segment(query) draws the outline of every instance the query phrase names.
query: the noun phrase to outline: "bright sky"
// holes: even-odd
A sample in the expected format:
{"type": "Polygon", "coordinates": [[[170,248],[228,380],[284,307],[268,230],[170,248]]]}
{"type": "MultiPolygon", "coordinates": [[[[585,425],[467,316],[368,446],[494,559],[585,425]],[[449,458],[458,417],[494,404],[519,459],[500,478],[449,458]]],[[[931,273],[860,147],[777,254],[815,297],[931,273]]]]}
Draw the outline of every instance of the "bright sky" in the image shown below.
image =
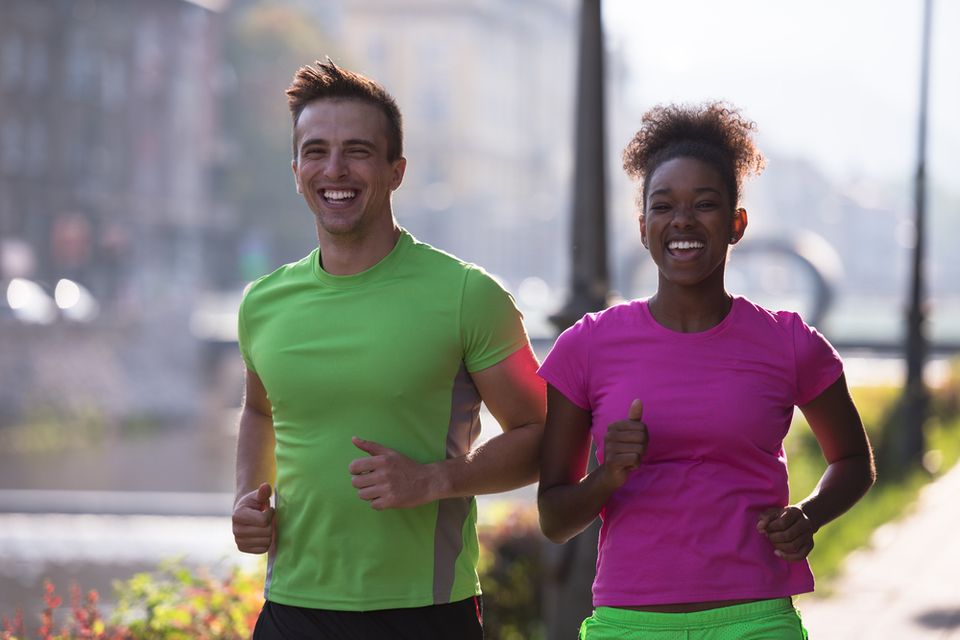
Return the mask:
{"type": "MultiPolygon", "coordinates": [[[[722,98],[740,106],[746,115],[758,123],[761,147],[771,153],[808,157],[837,178],[901,179],[912,174],[916,156],[923,0],[805,0],[801,2],[762,0],[675,0],[670,2],[641,0],[603,0],[608,45],[622,52],[630,75],[630,102],[641,110],[660,102],[683,102],[722,98]]],[[[960,73],[960,1],[934,0],[931,64],[928,170],[935,179],[960,196],[960,73]]]]}

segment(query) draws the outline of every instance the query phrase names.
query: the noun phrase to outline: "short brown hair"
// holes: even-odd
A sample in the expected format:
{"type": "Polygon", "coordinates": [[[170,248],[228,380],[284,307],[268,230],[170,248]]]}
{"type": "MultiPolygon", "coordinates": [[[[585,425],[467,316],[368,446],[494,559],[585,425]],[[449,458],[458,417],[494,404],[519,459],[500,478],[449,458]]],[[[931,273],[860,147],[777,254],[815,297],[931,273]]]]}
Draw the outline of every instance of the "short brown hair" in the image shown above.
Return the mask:
{"type": "Polygon", "coordinates": [[[302,112],[309,103],[321,99],[353,99],[369,103],[382,110],[387,122],[387,159],[392,162],[402,157],[402,118],[395,100],[380,84],[360,74],[339,67],[328,57],[326,62],[317,61],[312,65],[303,66],[296,72],[286,93],[295,129],[302,112]]]}
{"type": "Polygon", "coordinates": [[[641,128],[623,151],[623,167],[632,178],[643,180],[639,198],[640,213],[645,212],[645,195],[651,175],[663,162],[680,157],[690,157],[704,162],[717,170],[728,190],[732,205],[736,207],[739,203],[740,189],[745,176],[760,174],[766,162],[754,144],[752,136],[757,127],[755,123],[743,117],[737,107],[721,102],[708,102],[697,105],[657,105],[643,115],[641,128]]]}

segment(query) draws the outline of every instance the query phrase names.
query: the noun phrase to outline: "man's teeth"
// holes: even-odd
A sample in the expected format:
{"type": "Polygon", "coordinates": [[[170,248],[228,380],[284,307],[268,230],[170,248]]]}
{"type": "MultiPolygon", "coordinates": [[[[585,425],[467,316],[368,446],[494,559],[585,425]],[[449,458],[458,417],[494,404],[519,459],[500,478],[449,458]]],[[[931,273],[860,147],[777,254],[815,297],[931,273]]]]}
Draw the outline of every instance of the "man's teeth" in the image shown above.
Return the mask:
{"type": "Polygon", "coordinates": [[[343,200],[352,198],[356,196],[356,192],[353,190],[325,190],[323,194],[326,199],[331,200],[343,200]]]}
{"type": "Polygon", "coordinates": [[[668,249],[672,250],[676,250],[695,249],[703,248],[704,243],[700,241],[672,241],[668,243],[668,249]]]}

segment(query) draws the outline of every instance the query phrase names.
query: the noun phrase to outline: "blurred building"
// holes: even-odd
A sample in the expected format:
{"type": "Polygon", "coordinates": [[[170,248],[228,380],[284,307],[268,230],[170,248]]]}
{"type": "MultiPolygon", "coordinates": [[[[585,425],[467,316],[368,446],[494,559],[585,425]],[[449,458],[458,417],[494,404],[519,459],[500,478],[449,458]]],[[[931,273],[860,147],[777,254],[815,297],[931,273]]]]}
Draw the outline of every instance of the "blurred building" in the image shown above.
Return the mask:
{"type": "MultiPolygon", "coordinates": [[[[0,375],[8,379],[3,363],[19,352],[22,384],[51,379],[41,368],[43,344],[101,342],[102,349],[67,349],[60,364],[70,371],[70,351],[85,354],[74,372],[80,384],[99,377],[97,367],[105,362],[119,377],[103,374],[105,389],[87,388],[94,399],[112,398],[130,411],[148,410],[144,405],[182,402],[187,377],[164,366],[171,359],[189,361],[192,347],[185,325],[191,303],[202,283],[201,254],[204,239],[227,221],[209,194],[209,177],[216,164],[218,130],[216,97],[219,66],[219,13],[226,0],[3,0],[0,28],[0,278],[5,289],[10,278],[29,278],[50,291],[64,277],[78,283],[96,299],[100,315],[83,329],[61,320],[40,328],[22,328],[1,316],[5,356],[0,358],[0,375]],[[126,388],[129,380],[138,380],[137,388],[126,388]]],[[[43,392],[58,392],[52,381],[43,392]]]]}
{"type": "Polygon", "coordinates": [[[407,0],[353,0],[341,3],[338,32],[349,58],[340,62],[382,82],[396,96],[405,119],[405,153],[409,162],[403,186],[396,196],[397,217],[420,238],[480,264],[503,278],[515,292],[519,280],[533,275],[555,284],[566,266],[567,209],[572,189],[570,182],[578,4],[572,0],[407,0]]]}
{"type": "Polygon", "coordinates": [[[213,216],[207,184],[216,149],[215,83],[218,61],[217,15],[209,9],[214,4],[173,0],[4,0],[0,34],[0,230],[5,240],[22,239],[36,252],[33,273],[25,274],[47,282],[70,276],[87,285],[98,297],[109,300],[125,291],[140,303],[195,283],[198,242],[213,216]],[[133,282],[115,282],[124,271],[133,282]],[[127,262],[128,270],[117,269],[119,262],[127,262]]]}

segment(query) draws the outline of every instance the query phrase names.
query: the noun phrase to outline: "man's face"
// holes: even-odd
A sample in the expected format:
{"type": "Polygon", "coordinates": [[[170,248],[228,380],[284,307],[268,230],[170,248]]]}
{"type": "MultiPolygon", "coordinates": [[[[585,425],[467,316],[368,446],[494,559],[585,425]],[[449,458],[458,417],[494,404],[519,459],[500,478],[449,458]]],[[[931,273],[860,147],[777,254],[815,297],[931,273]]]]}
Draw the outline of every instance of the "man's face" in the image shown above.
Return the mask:
{"type": "Polygon", "coordinates": [[[294,130],[296,153],[292,166],[298,190],[317,219],[318,232],[336,236],[362,236],[377,224],[393,224],[390,200],[392,192],[402,183],[406,159],[387,161],[386,117],[376,106],[362,101],[345,99],[321,99],[308,104],[301,113],[294,130]]]}

